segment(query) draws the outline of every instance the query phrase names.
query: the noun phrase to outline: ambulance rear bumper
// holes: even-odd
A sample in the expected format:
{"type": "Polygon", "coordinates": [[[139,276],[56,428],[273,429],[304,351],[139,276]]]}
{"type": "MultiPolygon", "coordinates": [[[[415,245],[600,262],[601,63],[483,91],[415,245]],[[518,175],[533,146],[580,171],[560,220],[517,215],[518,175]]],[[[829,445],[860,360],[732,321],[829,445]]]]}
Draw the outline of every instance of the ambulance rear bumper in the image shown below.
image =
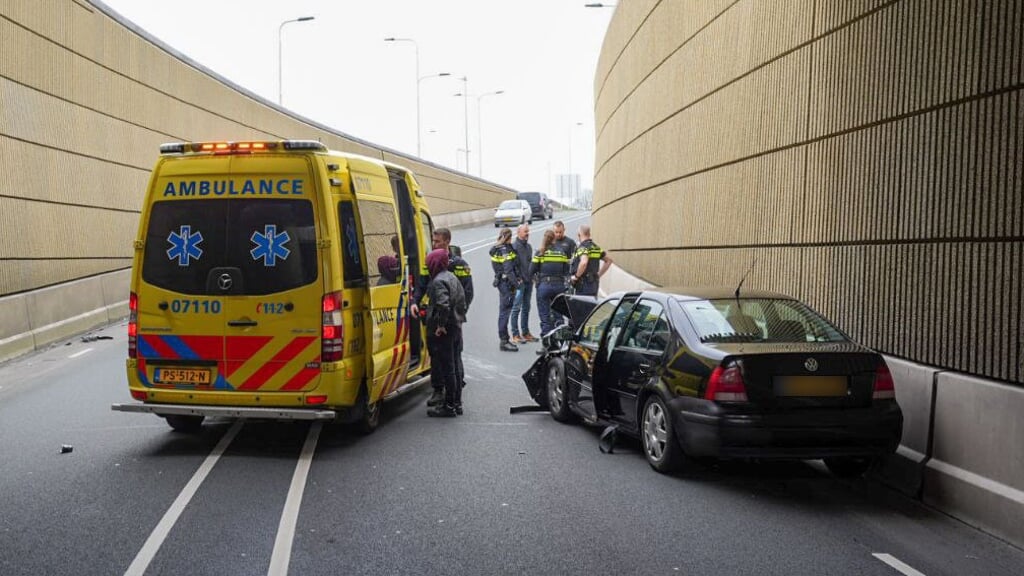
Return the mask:
{"type": "Polygon", "coordinates": [[[290,420],[334,420],[338,414],[334,410],[301,408],[237,407],[198,405],[142,403],[122,404],[115,403],[110,406],[113,411],[144,413],[151,413],[160,416],[174,415],[223,417],[247,419],[290,420]]]}

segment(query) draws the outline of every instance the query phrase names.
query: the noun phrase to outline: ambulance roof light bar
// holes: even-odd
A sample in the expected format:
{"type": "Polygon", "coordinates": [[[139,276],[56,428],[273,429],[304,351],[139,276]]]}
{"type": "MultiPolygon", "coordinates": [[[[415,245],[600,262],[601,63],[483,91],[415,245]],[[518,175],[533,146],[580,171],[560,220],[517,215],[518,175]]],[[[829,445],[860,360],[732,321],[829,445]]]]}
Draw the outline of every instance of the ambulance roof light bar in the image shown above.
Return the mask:
{"type": "Polygon", "coordinates": [[[285,140],[280,142],[266,141],[220,142],[189,142],[166,143],[160,146],[160,154],[183,154],[189,152],[202,152],[218,154],[245,153],[273,150],[277,149],[279,145],[286,150],[309,150],[327,152],[327,148],[322,142],[311,140],[285,140]]]}

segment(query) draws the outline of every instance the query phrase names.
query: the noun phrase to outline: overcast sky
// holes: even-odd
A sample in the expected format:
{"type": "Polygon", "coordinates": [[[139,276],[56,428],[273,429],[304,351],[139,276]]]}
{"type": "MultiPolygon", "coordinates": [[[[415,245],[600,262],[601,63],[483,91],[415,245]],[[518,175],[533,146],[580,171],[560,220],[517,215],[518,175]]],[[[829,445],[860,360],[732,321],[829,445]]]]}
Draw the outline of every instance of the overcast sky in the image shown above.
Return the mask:
{"type": "Polygon", "coordinates": [[[283,105],[289,109],[345,133],[410,154],[416,155],[416,50],[411,42],[384,42],[384,37],[411,38],[418,44],[420,77],[449,71],[449,78],[427,78],[421,81],[422,154],[425,159],[465,171],[465,140],[463,99],[453,95],[464,91],[460,76],[468,77],[470,173],[478,176],[482,157],[483,178],[520,190],[553,191],[553,176],[569,171],[571,149],[572,172],[583,174],[583,187],[592,187],[594,127],[593,114],[594,72],[612,8],[584,8],[585,0],[148,0],[102,0],[105,4],[164,42],[222,76],[271,101],[278,100],[278,33],[281,22],[302,16],[315,16],[313,21],[287,24],[282,30],[283,105]],[[477,96],[498,90],[506,93],[481,98],[482,145],[478,144],[477,96]]]}

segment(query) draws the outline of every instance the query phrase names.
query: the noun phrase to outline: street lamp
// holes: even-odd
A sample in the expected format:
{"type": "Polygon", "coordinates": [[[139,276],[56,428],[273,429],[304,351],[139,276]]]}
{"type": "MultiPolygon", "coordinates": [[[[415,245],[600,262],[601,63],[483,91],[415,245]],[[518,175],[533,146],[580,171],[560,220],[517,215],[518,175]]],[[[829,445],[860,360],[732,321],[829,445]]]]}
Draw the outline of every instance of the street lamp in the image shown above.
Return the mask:
{"type": "Polygon", "coordinates": [[[290,23],[311,21],[316,18],[312,16],[306,16],[288,20],[281,23],[279,27],[279,32],[278,45],[279,49],[278,60],[279,82],[279,105],[283,105],[282,61],[282,31],[284,26],[290,23]]]}
{"type": "Polygon", "coordinates": [[[449,77],[451,73],[445,72],[427,75],[422,77],[418,76],[417,81],[416,93],[417,99],[417,156],[422,157],[421,148],[421,116],[420,93],[420,84],[424,79],[434,78],[449,77]]]}
{"type": "Polygon", "coordinates": [[[481,111],[481,100],[488,96],[500,95],[504,93],[504,90],[498,90],[478,95],[477,98],[478,126],[478,174],[481,178],[483,177],[482,170],[482,134],[481,111]]]}
{"type": "Polygon", "coordinates": [[[455,96],[462,96],[464,100],[464,148],[462,149],[465,153],[465,170],[468,175],[470,171],[469,166],[468,131],[468,99],[469,95],[468,90],[468,76],[464,76],[459,79],[464,83],[463,92],[455,94],[455,96]]]}

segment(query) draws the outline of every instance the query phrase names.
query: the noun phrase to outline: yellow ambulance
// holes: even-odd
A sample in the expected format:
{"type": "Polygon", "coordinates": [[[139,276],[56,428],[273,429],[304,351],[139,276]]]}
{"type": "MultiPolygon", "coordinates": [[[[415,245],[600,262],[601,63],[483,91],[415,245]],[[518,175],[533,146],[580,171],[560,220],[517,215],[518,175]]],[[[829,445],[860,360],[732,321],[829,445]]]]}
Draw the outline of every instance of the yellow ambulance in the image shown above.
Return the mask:
{"type": "Polygon", "coordinates": [[[131,397],[139,402],[112,405],[113,410],[158,414],[177,430],[196,431],[206,416],[249,418],[328,420],[352,423],[358,431],[369,433],[379,425],[381,403],[428,380],[429,363],[421,324],[408,314],[415,281],[424,273],[433,228],[429,211],[414,175],[403,167],[376,159],[332,151],[314,140],[195,142],[164,144],[151,177],[134,248],[131,284],[127,376],[131,397]]]}

